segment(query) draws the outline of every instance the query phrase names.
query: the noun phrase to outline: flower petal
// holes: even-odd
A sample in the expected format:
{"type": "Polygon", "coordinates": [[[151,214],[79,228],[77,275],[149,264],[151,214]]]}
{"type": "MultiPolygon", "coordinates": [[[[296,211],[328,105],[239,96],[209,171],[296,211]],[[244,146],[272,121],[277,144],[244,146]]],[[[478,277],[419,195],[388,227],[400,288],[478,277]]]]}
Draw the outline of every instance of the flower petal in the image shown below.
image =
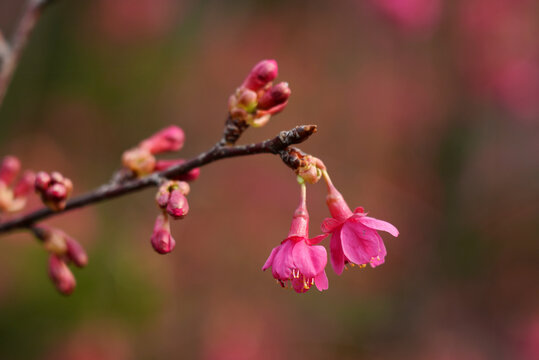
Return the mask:
{"type": "Polygon", "coordinates": [[[320,291],[327,290],[329,286],[328,279],[325,270],[321,272],[315,277],[315,284],[318,290],[320,291]]]}
{"type": "Polygon", "coordinates": [[[379,255],[373,259],[371,259],[370,264],[372,268],[374,268],[378,266],[383,264],[385,261],[385,257],[387,254],[386,248],[382,238],[378,233],[377,235],[378,239],[379,251],[379,255]]]}
{"type": "Polygon", "coordinates": [[[280,247],[279,252],[275,254],[272,268],[274,272],[274,275],[277,274],[279,278],[283,280],[290,279],[292,274],[291,273],[294,266],[292,254],[292,248],[293,244],[292,241],[285,241],[280,247]]]}
{"type": "Polygon", "coordinates": [[[308,245],[316,245],[321,242],[324,238],[326,238],[328,234],[322,234],[310,239],[307,239],[306,241],[308,245]]]}
{"type": "Polygon", "coordinates": [[[389,233],[394,237],[398,237],[399,233],[399,232],[396,227],[389,223],[385,221],[366,216],[362,216],[359,218],[359,222],[368,227],[375,230],[385,231],[389,233]]]}
{"type": "Polygon", "coordinates": [[[331,264],[336,274],[340,275],[343,272],[345,259],[342,247],[341,236],[342,228],[333,233],[330,242],[330,256],[331,264]]]}
{"type": "Polygon", "coordinates": [[[321,229],[322,231],[326,233],[329,233],[334,232],[337,227],[343,223],[333,218],[327,218],[322,222],[321,229]]]}
{"type": "Polygon", "coordinates": [[[304,276],[308,278],[312,278],[322,271],[323,271],[327,263],[327,254],[326,249],[322,246],[313,246],[307,245],[305,241],[300,241],[294,245],[292,253],[295,267],[297,267],[304,276]]]}
{"type": "Polygon", "coordinates": [[[272,249],[272,250],[268,258],[262,268],[263,272],[264,271],[269,268],[272,264],[274,260],[275,255],[280,247],[280,245],[272,249]]]}
{"type": "Polygon", "coordinates": [[[379,256],[379,250],[378,239],[376,231],[370,229],[360,223],[346,222],[343,227],[341,234],[342,240],[342,249],[345,256],[352,262],[358,264],[367,264],[374,257],[379,256]]]}

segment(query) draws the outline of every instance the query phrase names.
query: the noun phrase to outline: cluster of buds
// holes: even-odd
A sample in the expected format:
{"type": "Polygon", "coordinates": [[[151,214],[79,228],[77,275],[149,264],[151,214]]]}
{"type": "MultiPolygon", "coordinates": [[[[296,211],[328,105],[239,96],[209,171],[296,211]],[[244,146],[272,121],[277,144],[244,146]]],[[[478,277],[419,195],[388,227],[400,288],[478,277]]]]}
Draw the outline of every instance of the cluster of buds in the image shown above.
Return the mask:
{"type": "Polygon", "coordinates": [[[47,173],[42,171],[37,173],[35,177],[35,182],[34,186],[37,193],[41,195],[42,202],[54,211],[59,211],[64,209],[66,205],[68,197],[70,196],[73,190],[73,182],[68,178],[64,177],[61,173],[57,172],[47,173]]]}
{"type": "Polygon", "coordinates": [[[76,284],[75,277],[67,265],[71,263],[80,268],[85,267],[88,262],[88,257],[83,247],[75,240],[60,230],[42,226],[38,227],[34,227],[33,230],[37,238],[42,241],[45,249],[49,254],[48,271],[49,276],[58,291],[65,295],[69,295],[74,291],[76,284]]]}
{"type": "Polygon", "coordinates": [[[163,183],[160,187],[156,195],[156,202],[162,213],[157,218],[155,224],[153,233],[151,237],[151,243],[154,250],[160,254],[165,254],[171,252],[175,246],[175,241],[171,235],[168,215],[175,219],[181,219],[185,217],[189,210],[189,205],[186,196],[190,190],[189,184],[184,181],[170,180],[163,183]]]}
{"type": "Polygon", "coordinates": [[[16,157],[10,156],[5,156],[0,165],[0,213],[5,212],[10,213],[20,211],[26,204],[26,197],[32,190],[34,182],[34,173],[28,170],[24,172],[18,181],[16,183],[15,181],[21,169],[21,163],[16,157]]]}
{"type": "Polygon", "coordinates": [[[160,164],[154,155],[162,153],[177,151],[183,147],[185,136],[183,130],[177,126],[172,125],[156,133],[147,139],[143,140],[138,146],[124,152],[122,158],[122,162],[125,167],[133,172],[138,177],[150,174],[155,171],[163,170],[167,166],[164,164],[160,164]]]}
{"type": "Polygon", "coordinates": [[[275,60],[264,60],[255,65],[241,86],[230,96],[228,104],[230,116],[234,119],[255,127],[259,127],[264,125],[270,120],[271,116],[283,110],[286,106],[291,93],[288,83],[283,82],[273,85],[273,80],[277,77],[278,71],[278,67],[275,60]]]}
{"type": "Polygon", "coordinates": [[[292,224],[288,237],[272,250],[262,269],[272,268],[273,277],[285,288],[290,283],[292,288],[299,293],[307,292],[313,284],[321,291],[328,289],[328,281],[325,271],[325,267],[327,263],[327,252],[323,246],[318,245],[327,235],[331,234],[330,247],[330,256],[331,264],[335,272],[340,275],[348,263],[352,266],[357,265],[361,268],[365,268],[368,263],[373,268],[384,263],[387,253],[385,245],[378,231],[385,231],[396,237],[400,232],[390,223],[367,216],[362,207],[357,207],[353,213],[345,200],[332,183],[326,168],[321,160],[293,149],[287,149],[286,153],[281,155],[288,165],[295,168],[301,188],[301,202],[293,217],[292,224]],[[306,183],[316,183],[322,175],[325,179],[328,191],[326,202],[332,217],[325,219],[321,227],[324,234],[308,239],[308,215],[306,205],[306,183]]]}

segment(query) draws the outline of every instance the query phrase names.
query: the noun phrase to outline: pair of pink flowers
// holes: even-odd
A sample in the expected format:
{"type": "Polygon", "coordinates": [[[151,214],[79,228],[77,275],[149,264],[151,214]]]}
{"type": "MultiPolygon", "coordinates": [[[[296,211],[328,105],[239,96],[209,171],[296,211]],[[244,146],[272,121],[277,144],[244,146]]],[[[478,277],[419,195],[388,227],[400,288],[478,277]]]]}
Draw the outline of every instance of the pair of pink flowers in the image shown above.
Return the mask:
{"type": "Polygon", "coordinates": [[[395,227],[387,222],[366,216],[362,208],[357,208],[353,213],[343,198],[332,183],[324,169],[323,174],[328,186],[327,205],[333,218],[326,218],[322,225],[322,230],[325,234],[309,239],[308,234],[308,225],[309,219],[306,207],[305,184],[302,184],[302,200],[294,215],[291,228],[288,237],[278,246],[273,249],[262,269],[263,271],[271,267],[273,276],[284,288],[290,280],[293,289],[298,293],[302,293],[310,289],[313,284],[321,291],[328,289],[328,279],[325,272],[325,267],[327,263],[327,253],[325,248],[319,244],[327,235],[331,233],[330,250],[331,263],[335,272],[340,275],[347,263],[356,264],[362,267],[369,263],[373,268],[384,263],[387,252],[381,236],[376,232],[380,230],[385,231],[396,237],[399,233],[395,227]]]}

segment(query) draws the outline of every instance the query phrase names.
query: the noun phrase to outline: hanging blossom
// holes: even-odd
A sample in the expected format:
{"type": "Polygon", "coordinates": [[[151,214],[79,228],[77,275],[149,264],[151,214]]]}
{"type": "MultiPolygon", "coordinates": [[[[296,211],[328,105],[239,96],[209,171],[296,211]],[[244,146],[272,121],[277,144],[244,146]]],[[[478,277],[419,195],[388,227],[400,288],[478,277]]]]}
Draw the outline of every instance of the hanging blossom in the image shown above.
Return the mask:
{"type": "Polygon", "coordinates": [[[301,181],[301,201],[294,214],[291,227],[287,238],[281,242],[281,244],[272,250],[266,262],[262,268],[264,271],[270,267],[272,268],[272,275],[278,281],[282,287],[286,287],[289,280],[293,289],[299,293],[303,293],[309,290],[313,284],[319,291],[328,290],[328,279],[325,271],[325,267],[327,263],[327,253],[325,248],[317,244],[324,239],[327,235],[325,234],[309,239],[308,234],[308,229],[309,217],[306,206],[306,187],[302,179],[301,181]]]}
{"type": "Polygon", "coordinates": [[[390,223],[367,216],[362,207],[357,207],[353,213],[350,208],[338,190],[333,185],[326,170],[323,170],[323,175],[328,187],[328,194],[326,200],[332,218],[325,219],[322,225],[322,231],[328,234],[332,234],[330,242],[330,258],[332,266],[335,272],[340,275],[343,271],[345,264],[349,263],[353,265],[356,264],[363,268],[369,263],[373,268],[384,263],[387,252],[383,240],[377,231],[385,231],[396,237],[399,235],[397,228],[390,223]]]}

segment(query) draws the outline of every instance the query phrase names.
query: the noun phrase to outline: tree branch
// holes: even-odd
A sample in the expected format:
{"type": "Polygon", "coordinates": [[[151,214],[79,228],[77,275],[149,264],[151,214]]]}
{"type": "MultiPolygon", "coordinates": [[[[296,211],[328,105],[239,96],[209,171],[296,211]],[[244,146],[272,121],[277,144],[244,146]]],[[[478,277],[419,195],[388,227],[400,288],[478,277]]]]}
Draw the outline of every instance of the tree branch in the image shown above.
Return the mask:
{"type": "Polygon", "coordinates": [[[55,212],[48,208],[44,207],[30,213],[14,219],[0,223],[0,234],[19,229],[30,228],[37,222],[56,215],[103,201],[109,200],[153,186],[158,186],[164,178],[173,178],[179,175],[184,174],[195,168],[203,166],[215,161],[226,158],[251,155],[265,153],[278,154],[289,146],[303,142],[318,130],[316,125],[303,125],[287,131],[283,131],[277,136],[259,143],[233,146],[223,146],[220,141],[214,147],[192,159],[163,171],[154,173],[145,177],[120,183],[113,181],[87,193],[71,199],[63,210],[55,212]]]}
{"type": "Polygon", "coordinates": [[[10,83],[23,51],[27,43],[28,39],[34,28],[45,7],[55,0],[30,0],[22,17],[14,33],[13,38],[9,45],[0,33],[0,58],[1,62],[0,75],[0,106],[2,103],[10,83]]]}

